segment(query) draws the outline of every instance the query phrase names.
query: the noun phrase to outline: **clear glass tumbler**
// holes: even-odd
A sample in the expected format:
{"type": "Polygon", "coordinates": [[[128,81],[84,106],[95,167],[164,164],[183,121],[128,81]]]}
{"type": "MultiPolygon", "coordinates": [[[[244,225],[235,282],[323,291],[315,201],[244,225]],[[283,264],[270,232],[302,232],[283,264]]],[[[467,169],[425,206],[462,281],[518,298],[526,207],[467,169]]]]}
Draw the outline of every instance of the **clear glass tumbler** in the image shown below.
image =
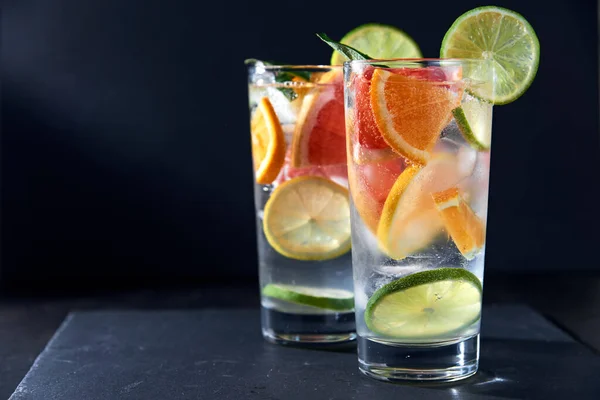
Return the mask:
{"type": "Polygon", "coordinates": [[[351,61],[344,64],[348,169],[351,200],[352,250],[359,366],[366,375],[383,380],[451,381],[467,377],[477,372],[479,355],[479,334],[484,264],[492,115],[491,92],[493,71],[486,62],[454,59],[405,59],[389,60],[351,61]]]}
{"type": "Polygon", "coordinates": [[[267,341],[282,344],[302,344],[312,346],[353,341],[355,337],[353,282],[351,262],[350,208],[348,186],[344,108],[343,71],[342,66],[277,66],[255,61],[248,65],[251,134],[255,184],[255,196],[262,316],[262,333],[267,341]]]}

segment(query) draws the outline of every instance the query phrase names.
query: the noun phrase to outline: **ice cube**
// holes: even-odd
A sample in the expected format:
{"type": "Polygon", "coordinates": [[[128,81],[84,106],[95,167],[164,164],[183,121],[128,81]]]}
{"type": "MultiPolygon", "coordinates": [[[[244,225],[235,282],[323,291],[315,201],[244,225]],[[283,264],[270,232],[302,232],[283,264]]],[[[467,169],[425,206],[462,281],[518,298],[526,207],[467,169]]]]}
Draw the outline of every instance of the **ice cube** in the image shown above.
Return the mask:
{"type": "Polygon", "coordinates": [[[438,140],[434,149],[435,152],[441,152],[456,153],[460,147],[466,144],[464,138],[457,125],[455,120],[453,118],[451,121],[442,131],[440,140],[438,140]]]}
{"type": "Polygon", "coordinates": [[[468,146],[461,146],[458,150],[457,154],[458,170],[460,177],[466,177],[471,176],[475,170],[477,159],[477,152],[473,147],[466,145],[468,146]]]}
{"type": "Polygon", "coordinates": [[[298,98],[292,101],[289,101],[285,94],[280,91],[278,87],[266,86],[257,86],[251,85],[249,91],[249,98],[250,108],[254,108],[263,97],[267,97],[272,105],[279,120],[282,125],[292,125],[296,123],[298,111],[301,105],[302,99],[298,98]]]}
{"type": "Polygon", "coordinates": [[[268,96],[267,91],[265,87],[251,85],[249,89],[249,100],[250,108],[252,109],[257,106],[257,105],[262,98],[268,96]]]}
{"type": "MultiPolygon", "coordinates": [[[[416,273],[426,269],[426,263],[414,263],[414,261],[410,264],[405,266],[389,265],[380,265],[375,267],[374,271],[386,277],[391,277],[395,279],[410,274],[416,273]]],[[[387,284],[387,278],[386,281],[387,284]]]]}
{"type": "Polygon", "coordinates": [[[251,73],[251,83],[258,85],[262,85],[271,84],[275,82],[275,73],[267,69],[265,64],[259,60],[254,63],[254,69],[251,73]]]}
{"type": "Polygon", "coordinates": [[[288,147],[291,145],[294,133],[295,125],[293,124],[282,124],[282,128],[284,133],[285,139],[288,146],[288,147]]]}
{"type": "Polygon", "coordinates": [[[332,180],[332,181],[339,185],[348,189],[349,185],[348,179],[346,177],[342,176],[334,176],[336,175],[328,177],[332,180]]]}
{"type": "Polygon", "coordinates": [[[266,92],[281,124],[295,124],[297,119],[298,110],[302,100],[299,98],[290,101],[286,95],[281,91],[279,87],[267,87],[266,92]]]}
{"type": "Polygon", "coordinates": [[[486,222],[489,188],[490,152],[477,152],[474,168],[471,176],[460,184],[461,189],[465,195],[463,195],[475,213],[486,222]]]}

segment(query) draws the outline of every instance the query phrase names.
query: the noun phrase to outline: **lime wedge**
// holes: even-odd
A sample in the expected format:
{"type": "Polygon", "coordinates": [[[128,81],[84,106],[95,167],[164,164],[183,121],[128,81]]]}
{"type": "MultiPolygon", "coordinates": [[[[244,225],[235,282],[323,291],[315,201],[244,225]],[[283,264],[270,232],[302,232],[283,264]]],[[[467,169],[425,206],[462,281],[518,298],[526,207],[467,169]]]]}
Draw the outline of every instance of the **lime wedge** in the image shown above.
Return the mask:
{"type": "Polygon", "coordinates": [[[354,300],[353,293],[349,291],[339,289],[319,288],[277,284],[267,284],[262,291],[263,295],[269,297],[294,303],[306,305],[324,309],[340,311],[351,311],[354,307],[354,300]]]}
{"type": "MultiPolygon", "coordinates": [[[[371,23],[359,26],[348,33],[341,39],[340,43],[350,46],[363,53],[367,54],[371,57],[378,59],[403,58],[421,58],[422,54],[419,47],[411,37],[401,30],[392,26],[371,23]]],[[[340,65],[348,59],[337,51],[334,51],[331,58],[331,65],[340,65]]]]}
{"type": "MultiPolygon", "coordinates": [[[[477,95],[498,105],[510,103],[518,98],[528,89],[535,77],[539,63],[540,53],[540,47],[538,39],[531,25],[520,14],[504,8],[492,6],[486,6],[473,9],[463,14],[455,21],[447,32],[442,43],[440,54],[442,58],[458,58],[492,60],[490,66],[494,71],[494,82],[493,95],[481,89],[477,95]]],[[[464,73],[470,78],[477,80],[488,80],[483,78],[485,71],[474,71],[464,73]]]]}
{"type": "Polygon", "coordinates": [[[368,301],[365,312],[365,320],[369,329],[375,333],[389,337],[407,339],[441,338],[448,334],[468,327],[480,319],[482,292],[482,285],[476,276],[462,268],[441,268],[412,274],[389,283],[376,291],[368,301]]]}
{"type": "Polygon", "coordinates": [[[458,127],[467,141],[478,150],[489,150],[491,145],[492,119],[492,111],[493,105],[490,103],[472,96],[466,96],[461,105],[452,111],[458,127]]]}

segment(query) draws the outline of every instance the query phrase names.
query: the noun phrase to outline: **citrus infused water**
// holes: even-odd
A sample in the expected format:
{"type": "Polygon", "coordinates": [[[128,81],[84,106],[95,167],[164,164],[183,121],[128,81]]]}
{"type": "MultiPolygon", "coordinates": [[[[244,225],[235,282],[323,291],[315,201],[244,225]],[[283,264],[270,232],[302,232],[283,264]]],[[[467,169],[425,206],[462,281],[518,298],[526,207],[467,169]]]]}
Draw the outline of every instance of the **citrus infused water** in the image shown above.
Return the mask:
{"type": "Polygon", "coordinates": [[[274,66],[256,60],[249,64],[249,90],[251,137],[255,185],[254,193],[256,212],[263,336],[271,342],[316,344],[345,342],[355,339],[353,283],[351,263],[350,208],[346,159],[343,83],[342,67],[314,67],[274,66]]]}
{"type": "Polygon", "coordinates": [[[450,378],[455,373],[465,374],[476,369],[478,347],[471,343],[478,341],[482,294],[492,117],[492,104],[478,96],[492,82],[462,78],[468,63],[463,60],[380,61],[354,61],[347,65],[347,119],[349,178],[352,197],[352,225],[354,280],[360,364],[365,372],[377,374],[377,368],[395,364],[389,360],[398,357],[406,369],[396,369],[390,374],[420,374],[422,379],[450,378]],[[455,364],[457,342],[465,349],[460,354],[466,361],[455,371],[447,371],[446,366],[455,364]]]}

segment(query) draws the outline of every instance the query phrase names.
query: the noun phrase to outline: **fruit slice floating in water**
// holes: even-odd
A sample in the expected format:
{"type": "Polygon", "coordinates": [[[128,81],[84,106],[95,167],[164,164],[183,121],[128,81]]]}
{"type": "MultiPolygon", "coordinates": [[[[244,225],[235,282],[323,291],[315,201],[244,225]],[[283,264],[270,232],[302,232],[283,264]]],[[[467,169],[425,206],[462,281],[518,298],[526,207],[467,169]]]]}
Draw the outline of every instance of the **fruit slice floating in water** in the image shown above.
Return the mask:
{"type": "Polygon", "coordinates": [[[264,208],[263,230],[270,245],[278,252],[287,257],[300,260],[323,260],[335,258],[349,251],[351,246],[350,237],[350,211],[348,190],[343,187],[324,178],[311,176],[302,176],[287,181],[277,187],[272,193],[264,208]]]}
{"type": "Polygon", "coordinates": [[[468,260],[472,260],[483,246],[485,241],[485,227],[483,222],[473,211],[465,201],[461,197],[457,188],[451,188],[444,191],[432,194],[436,207],[440,214],[446,228],[460,252],[468,260]]]}
{"type": "Polygon", "coordinates": [[[435,82],[426,81],[380,69],[376,69],[373,74],[371,90],[371,104],[376,124],[384,139],[392,149],[415,163],[424,164],[430,159],[430,152],[444,127],[451,118],[451,111],[460,103],[460,98],[452,91],[435,82]]]}
{"type": "Polygon", "coordinates": [[[352,186],[351,192],[354,205],[363,222],[373,233],[377,233],[377,228],[383,207],[387,197],[397,178],[402,172],[406,166],[404,160],[395,154],[395,157],[388,160],[376,163],[360,164],[353,163],[349,165],[348,170],[349,179],[352,186]]]}
{"type": "Polygon", "coordinates": [[[478,99],[472,96],[466,96],[461,105],[452,111],[457,124],[464,137],[472,146],[478,150],[489,150],[491,145],[492,125],[492,111],[493,105],[486,101],[478,99]]]}
{"type": "MultiPolygon", "coordinates": [[[[375,68],[371,66],[366,66],[363,72],[354,76],[354,86],[355,93],[354,100],[355,104],[354,111],[354,129],[356,137],[353,142],[357,143],[354,150],[355,153],[365,154],[367,159],[375,161],[386,157],[386,153],[391,150],[384,138],[378,127],[374,117],[371,105],[371,82],[375,68]]],[[[386,70],[395,74],[412,77],[416,79],[432,82],[446,82],[450,83],[446,87],[452,87],[452,83],[456,82],[461,79],[462,71],[460,66],[449,65],[441,67],[436,66],[421,68],[393,68],[386,70]]],[[[459,90],[458,86],[453,89],[459,90]]],[[[451,114],[447,116],[451,119],[451,114]]],[[[360,159],[358,156],[354,159],[360,159]]]]}
{"type": "Polygon", "coordinates": [[[365,311],[365,321],[369,329],[374,333],[392,338],[411,340],[415,342],[425,339],[440,338],[466,328],[478,321],[481,313],[482,285],[476,276],[462,268],[441,268],[415,273],[391,282],[377,290],[368,301],[365,311]]]}
{"type": "Polygon", "coordinates": [[[393,186],[385,202],[377,230],[377,236],[381,250],[393,259],[400,260],[428,246],[437,236],[443,232],[443,222],[435,207],[431,194],[453,187],[464,177],[456,157],[448,154],[441,154],[433,157],[431,161],[424,167],[413,165],[404,170],[393,186]]]}
{"type": "Polygon", "coordinates": [[[400,159],[399,155],[388,147],[384,149],[369,149],[361,147],[356,145],[353,150],[352,158],[355,163],[360,165],[367,164],[386,162],[387,161],[400,159]]]}
{"type": "Polygon", "coordinates": [[[455,21],[447,32],[443,40],[440,53],[442,58],[459,58],[491,60],[490,67],[474,68],[464,73],[473,80],[486,82],[491,80],[489,68],[493,69],[493,90],[474,88],[474,92],[483,99],[489,100],[498,105],[510,103],[518,98],[526,91],[533,81],[536,75],[540,56],[540,47],[538,39],[531,25],[520,14],[504,8],[492,6],[486,6],[473,9],[463,14],[455,21]]]}
{"type": "Polygon", "coordinates": [[[395,74],[411,77],[422,81],[442,83],[440,86],[448,88],[456,84],[462,77],[462,66],[448,63],[448,65],[423,67],[417,64],[413,67],[391,68],[387,70],[395,74]]]}
{"type": "Polygon", "coordinates": [[[344,112],[343,74],[342,69],[336,68],[322,75],[317,83],[317,87],[305,95],[297,121],[292,143],[291,164],[293,168],[320,165],[346,164],[345,120],[344,112]]]}
{"type": "Polygon", "coordinates": [[[320,165],[301,167],[291,167],[291,151],[290,149],[286,155],[285,162],[278,177],[273,183],[278,185],[290,179],[303,176],[314,176],[326,178],[348,189],[348,169],[346,164],[320,165]]]}
{"type": "Polygon", "coordinates": [[[354,78],[354,85],[355,91],[353,112],[354,116],[354,129],[356,137],[354,141],[361,149],[389,149],[388,145],[384,139],[375,121],[371,105],[370,90],[374,68],[368,66],[362,74],[357,74],[354,78]]]}
{"type": "Polygon", "coordinates": [[[294,303],[325,309],[340,311],[351,311],[354,307],[354,300],[353,293],[345,290],[324,288],[316,288],[301,286],[277,284],[268,284],[263,288],[262,293],[265,296],[294,303]]]}
{"type": "MultiPolygon", "coordinates": [[[[418,46],[412,38],[400,29],[388,25],[376,24],[371,23],[359,26],[348,33],[341,39],[340,43],[350,46],[361,52],[368,54],[370,57],[379,59],[402,58],[421,58],[422,54],[418,46]]],[[[331,65],[340,65],[348,59],[338,52],[334,51],[331,58],[331,65]]]]}
{"type": "Polygon", "coordinates": [[[264,97],[259,102],[256,110],[251,122],[251,138],[252,150],[256,181],[260,184],[270,184],[276,179],[285,161],[286,145],[284,134],[281,126],[273,108],[268,98],[264,97]]]}
{"type": "MultiPolygon", "coordinates": [[[[348,152],[348,156],[355,164],[366,164],[391,160],[401,157],[389,147],[382,138],[375,125],[369,103],[367,103],[368,111],[371,115],[371,119],[375,134],[379,136],[384,145],[384,148],[373,148],[369,144],[365,144],[365,128],[364,123],[359,124],[355,122],[358,115],[356,115],[358,110],[354,108],[350,108],[346,114],[346,134],[349,139],[347,142],[348,152]]],[[[368,91],[365,96],[366,101],[370,102],[368,91]]]]}

